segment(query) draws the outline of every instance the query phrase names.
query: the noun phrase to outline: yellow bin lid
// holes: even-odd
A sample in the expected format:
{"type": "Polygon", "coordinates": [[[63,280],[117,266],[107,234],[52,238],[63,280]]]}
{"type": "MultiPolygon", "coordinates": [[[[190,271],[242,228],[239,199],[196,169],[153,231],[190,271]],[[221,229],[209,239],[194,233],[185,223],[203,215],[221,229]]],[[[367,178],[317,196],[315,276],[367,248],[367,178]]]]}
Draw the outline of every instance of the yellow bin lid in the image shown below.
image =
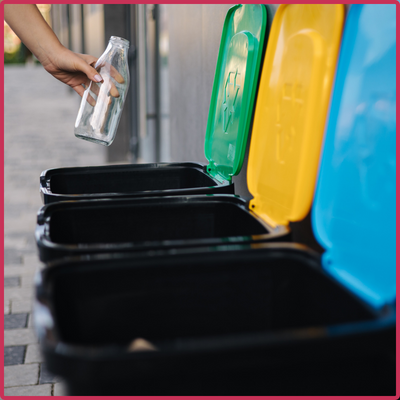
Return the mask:
{"type": "Polygon", "coordinates": [[[334,77],[344,18],[344,5],[306,5],[280,5],[273,21],[264,62],[255,112],[249,157],[247,177],[249,190],[255,198],[250,202],[251,209],[272,226],[288,225],[290,221],[299,221],[307,215],[311,207],[318,167],[320,153],[332,84],[334,77]]]}

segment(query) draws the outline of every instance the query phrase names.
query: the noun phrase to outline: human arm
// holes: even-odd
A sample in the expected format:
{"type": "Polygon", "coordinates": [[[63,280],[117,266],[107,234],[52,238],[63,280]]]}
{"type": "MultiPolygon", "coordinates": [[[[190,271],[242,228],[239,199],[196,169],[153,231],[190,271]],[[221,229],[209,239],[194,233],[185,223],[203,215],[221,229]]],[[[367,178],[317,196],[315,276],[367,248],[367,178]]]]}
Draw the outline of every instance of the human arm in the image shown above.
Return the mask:
{"type": "Polygon", "coordinates": [[[88,78],[94,82],[101,82],[102,78],[96,70],[91,66],[97,59],[93,56],[75,53],[63,46],[59,41],[57,37],[40,13],[35,4],[4,4],[4,18],[11,28],[35,56],[47,71],[60,81],[70,86],[82,97],[84,90],[82,84],[88,84],[88,78]]]}

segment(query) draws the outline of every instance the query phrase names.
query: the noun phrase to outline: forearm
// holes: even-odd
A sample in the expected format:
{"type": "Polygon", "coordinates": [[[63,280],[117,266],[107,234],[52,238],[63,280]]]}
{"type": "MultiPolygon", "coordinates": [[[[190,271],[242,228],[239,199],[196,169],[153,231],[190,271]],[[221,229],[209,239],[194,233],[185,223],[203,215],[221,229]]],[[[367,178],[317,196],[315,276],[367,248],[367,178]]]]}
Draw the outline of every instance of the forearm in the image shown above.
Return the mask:
{"type": "Polygon", "coordinates": [[[42,64],[46,64],[52,56],[63,49],[63,47],[54,33],[40,13],[35,4],[6,4],[4,7],[4,18],[5,20],[21,40],[38,59],[42,64]]]}
{"type": "Polygon", "coordinates": [[[45,69],[57,79],[73,88],[81,97],[84,92],[83,84],[87,85],[90,79],[96,83],[103,81],[97,70],[90,66],[95,63],[97,59],[93,56],[77,54],[64,47],[60,42],[50,27],[40,13],[36,5],[28,4],[16,5],[18,4],[6,4],[4,7],[4,19],[23,42],[38,59],[45,69]]]}

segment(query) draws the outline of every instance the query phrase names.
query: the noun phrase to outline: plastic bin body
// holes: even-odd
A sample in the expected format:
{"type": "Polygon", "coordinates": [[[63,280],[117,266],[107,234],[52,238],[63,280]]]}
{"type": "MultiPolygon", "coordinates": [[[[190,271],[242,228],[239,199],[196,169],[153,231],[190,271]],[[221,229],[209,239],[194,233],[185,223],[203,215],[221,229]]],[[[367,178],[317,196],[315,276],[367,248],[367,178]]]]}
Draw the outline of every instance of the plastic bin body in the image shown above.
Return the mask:
{"type": "Polygon", "coordinates": [[[144,164],[116,165],[93,167],[78,167],[51,169],[42,172],[40,180],[42,200],[46,204],[68,200],[114,198],[141,197],[169,195],[182,195],[219,193],[234,194],[234,184],[226,180],[219,181],[211,177],[206,171],[206,166],[196,163],[158,163],[156,164],[144,164]]]}
{"type": "Polygon", "coordinates": [[[43,200],[45,204],[62,200],[69,200],[148,195],[173,195],[209,193],[234,193],[232,177],[240,172],[243,162],[253,112],[267,26],[267,11],[265,5],[234,5],[227,13],[223,27],[211,99],[205,138],[205,157],[208,161],[207,165],[192,163],[182,163],[112,166],[75,168],[65,168],[43,171],[40,181],[43,200]],[[99,176],[104,174],[104,180],[99,176]]]}
{"type": "Polygon", "coordinates": [[[37,319],[47,322],[37,325],[47,367],[66,381],[70,395],[383,395],[395,395],[395,308],[391,306],[376,311],[344,287],[321,268],[318,256],[302,246],[277,244],[262,244],[256,249],[249,245],[210,248],[206,250],[176,251],[172,254],[162,252],[150,258],[146,254],[132,258],[98,256],[88,261],[65,261],[44,270],[38,288],[37,319]],[[136,338],[146,338],[158,351],[128,352],[129,343],[136,338]]]}
{"type": "MultiPolygon", "coordinates": [[[[89,203],[66,203],[44,206],[39,215],[36,236],[42,262],[59,257],[87,253],[114,251],[134,251],[145,248],[172,247],[227,243],[256,242],[274,240],[289,240],[289,223],[303,219],[311,207],[325,120],[342,30],[344,11],[344,5],[283,5],[279,9],[273,22],[261,78],[257,102],[250,150],[248,174],[249,188],[254,197],[250,204],[250,211],[244,201],[232,196],[214,195],[203,198],[195,197],[159,198],[151,201],[135,199],[122,203],[116,201],[89,203]],[[301,114],[295,125],[296,136],[290,144],[285,138],[293,129],[294,120],[288,117],[301,99],[301,114]],[[297,46],[306,47],[311,44],[320,48],[321,52],[300,55],[297,46]],[[293,86],[293,93],[303,98],[286,100],[287,88],[293,86]],[[286,162],[271,149],[285,149],[288,158],[286,162]],[[272,110],[271,123],[265,126],[265,109],[272,110]],[[301,74],[311,66],[319,73],[301,74]],[[315,33],[309,37],[306,33],[311,29],[315,33]],[[318,96],[319,102],[314,101],[313,96],[318,96]],[[275,117],[279,117],[279,123],[275,123],[275,117]],[[292,42],[295,38],[296,47],[292,42]]],[[[222,160],[230,157],[229,150],[234,148],[228,135],[215,128],[213,140],[206,141],[206,154],[211,161],[209,167],[215,177],[224,174],[229,165],[222,160]]],[[[227,80],[235,85],[236,74],[227,80]]],[[[216,126],[225,120],[216,118],[216,126]]],[[[227,125],[228,132],[231,127],[230,121],[227,125]]]]}
{"type": "Polygon", "coordinates": [[[226,243],[260,242],[268,240],[288,240],[290,233],[286,227],[280,226],[273,228],[248,209],[246,202],[238,196],[222,195],[210,195],[208,196],[180,196],[111,200],[98,200],[56,203],[42,207],[38,215],[36,231],[36,239],[39,250],[39,256],[42,261],[49,262],[58,258],[72,255],[115,252],[134,252],[147,249],[170,248],[211,245],[218,245],[226,243]]]}

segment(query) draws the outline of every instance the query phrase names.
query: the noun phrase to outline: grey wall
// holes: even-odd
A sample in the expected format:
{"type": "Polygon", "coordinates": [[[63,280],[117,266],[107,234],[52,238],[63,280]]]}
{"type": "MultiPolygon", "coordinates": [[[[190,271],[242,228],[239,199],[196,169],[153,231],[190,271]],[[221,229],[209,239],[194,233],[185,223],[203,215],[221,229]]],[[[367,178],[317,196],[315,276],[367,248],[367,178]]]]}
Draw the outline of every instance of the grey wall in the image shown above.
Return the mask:
{"type": "MultiPolygon", "coordinates": [[[[129,6],[124,4],[105,4],[104,7],[104,35],[105,39],[104,50],[111,36],[119,36],[125,38],[130,39],[130,35],[126,17],[129,15],[129,6]]],[[[129,115],[131,108],[128,95],[126,101],[113,145],[107,148],[107,162],[127,162],[130,158],[129,138],[130,122],[129,115]]]]}
{"type": "Polygon", "coordinates": [[[169,24],[170,107],[171,151],[172,161],[193,161],[206,162],[204,155],[204,141],[210,100],[220,41],[225,15],[230,6],[226,5],[172,5],[168,8],[169,24]]]}

